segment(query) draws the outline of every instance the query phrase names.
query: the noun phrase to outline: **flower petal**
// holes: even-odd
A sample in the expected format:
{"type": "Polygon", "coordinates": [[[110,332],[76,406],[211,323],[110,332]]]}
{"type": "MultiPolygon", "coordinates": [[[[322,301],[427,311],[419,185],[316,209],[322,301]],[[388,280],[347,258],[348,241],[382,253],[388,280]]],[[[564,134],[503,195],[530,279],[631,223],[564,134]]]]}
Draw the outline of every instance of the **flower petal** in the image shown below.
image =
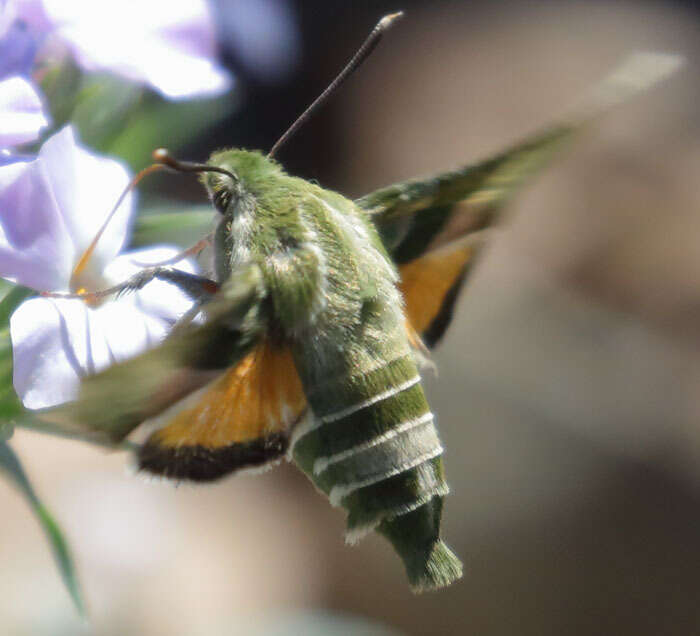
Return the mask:
{"type": "Polygon", "coordinates": [[[40,130],[49,124],[44,114],[41,99],[33,85],[28,81],[19,77],[13,77],[0,82],[0,148],[5,148],[26,143],[37,139],[40,130]]]}
{"type": "Polygon", "coordinates": [[[14,363],[14,386],[25,407],[33,409],[50,407],[76,398],[81,377],[104,369],[110,365],[133,356],[162,340],[167,331],[168,324],[141,311],[133,299],[121,299],[93,309],[80,300],[34,298],[25,302],[12,315],[10,325],[14,363]]]}
{"type": "Polygon", "coordinates": [[[99,3],[80,0],[45,0],[46,11],[56,25],[56,33],[71,49],[79,65],[87,70],[108,70],[133,80],[146,83],[167,97],[176,98],[218,94],[230,88],[230,77],[216,64],[214,27],[205,2],[201,0],[174,3],[167,0],[150,0],[146,2],[127,0],[117,3],[99,3]],[[124,45],[125,33],[129,34],[129,46],[124,45]]]}
{"type": "Polygon", "coordinates": [[[143,312],[134,298],[129,296],[105,304],[95,309],[86,309],[86,331],[81,335],[79,326],[75,327],[76,349],[88,373],[94,373],[102,370],[116,362],[120,362],[134,356],[161,341],[166,335],[169,325],[143,312]],[[86,350],[80,349],[81,337],[85,338],[86,350]]]}
{"type": "Polygon", "coordinates": [[[42,0],[0,0],[0,80],[13,76],[29,76],[31,72],[38,51],[46,35],[52,27],[43,9],[42,0]]]}
{"type": "Polygon", "coordinates": [[[51,29],[52,25],[50,20],[46,13],[43,0],[5,0],[0,13],[0,37],[4,37],[11,28],[18,28],[23,31],[29,31],[35,36],[40,36],[46,33],[51,29]]]}
{"type": "Polygon", "coordinates": [[[0,167],[12,164],[13,163],[22,162],[24,163],[33,161],[35,157],[31,155],[27,155],[19,153],[14,152],[8,149],[0,149],[0,167]]]}
{"type": "MultiPolygon", "coordinates": [[[[143,49],[144,58],[140,64],[140,77],[133,77],[133,79],[144,81],[166,97],[176,100],[194,97],[206,97],[218,95],[230,89],[233,83],[229,75],[211,60],[172,49],[167,43],[155,40],[145,43],[143,49]]],[[[126,63],[124,75],[128,75],[129,65],[126,63]]]]}
{"type": "MultiPolygon", "coordinates": [[[[130,178],[127,169],[118,161],[93,154],[77,145],[72,127],[68,126],[51,137],[42,147],[39,154],[59,210],[73,242],[75,252],[78,256],[86,250],[100,229],[113,206],[129,183],[130,178]]],[[[129,233],[133,199],[133,195],[129,192],[104,231],[90,260],[92,268],[99,273],[115,258],[125,243],[129,233]]]]}
{"type": "Polygon", "coordinates": [[[38,42],[29,32],[14,23],[10,25],[6,33],[0,37],[0,79],[18,75],[28,76],[34,63],[38,47],[38,42]]]}
{"type": "MultiPolygon", "coordinates": [[[[41,297],[23,302],[13,314],[10,321],[11,337],[13,348],[13,376],[14,387],[26,408],[35,409],[46,407],[75,399],[80,378],[83,372],[81,366],[73,354],[67,338],[67,323],[53,301],[41,297]]],[[[83,305],[82,301],[71,301],[83,305]]]]}
{"type": "Polygon", "coordinates": [[[294,13],[289,0],[236,0],[236,2],[220,3],[219,8],[223,46],[233,52],[236,60],[249,72],[266,82],[277,82],[292,72],[300,60],[301,50],[301,40],[294,13]]]}
{"type": "Polygon", "coordinates": [[[74,247],[63,218],[56,204],[44,165],[40,159],[13,163],[0,167],[0,276],[12,279],[21,284],[37,290],[67,290],[68,282],[74,259],[74,247]]]}

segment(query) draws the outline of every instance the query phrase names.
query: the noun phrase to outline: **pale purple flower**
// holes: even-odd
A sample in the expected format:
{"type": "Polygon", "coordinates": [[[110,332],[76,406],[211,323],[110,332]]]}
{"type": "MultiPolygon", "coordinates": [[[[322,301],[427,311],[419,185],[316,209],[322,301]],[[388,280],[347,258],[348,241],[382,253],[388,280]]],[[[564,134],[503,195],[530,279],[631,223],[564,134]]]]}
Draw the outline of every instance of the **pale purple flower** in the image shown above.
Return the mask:
{"type": "Polygon", "coordinates": [[[41,129],[49,124],[44,113],[41,98],[33,85],[27,80],[21,77],[11,77],[11,78],[0,81],[0,151],[36,140],[41,129]]]}
{"type": "MultiPolygon", "coordinates": [[[[132,217],[133,195],[128,195],[107,227],[85,269],[77,276],[73,275],[76,264],[92,241],[106,216],[129,181],[128,171],[118,161],[93,155],[76,144],[72,128],[68,126],[45,142],[35,160],[17,162],[0,168],[0,276],[39,291],[97,291],[124,281],[142,268],[137,263],[158,262],[175,256],[177,248],[161,246],[120,254],[127,241],[132,217]]],[[[173,324],[192,304],[184,294],[170,284],[154,281],[137,292],[92,307],[81,299],[33,298],[21,304],[11,317],[10,328],[14,361],[14,386],[25,406],[32,409],[52,406],[76,398],[80,378],[140,352],[163,338],[173,324]]],[[[191,265],[183,261],[182,269],[192,271],[191,265]]]]}
{"type": "Polygon", "coordinates": [[[0,0],[0,79],[12,76],[23,76],[28,77],[34,64],[38,49],[43,40],[48,27],[40,0],[0,0]]]}
{"type": "Polygon", "coordinates": [[[301,45],[300,36],[293,9],[289,0],[236,0],[219,2],[217,12],[220,17],[219,31],[223,47],[230,51],[238,64],[257,78],[265,82],[276,82],[291,73],[299,62],[301,54],[301,45]]]}
{"type": "Polygon", "coordinates": [[[205,0],[188,0],[184,2],[172,2],[168,0],[123,0],[119,1],[73,0],[6,0],[0,22],[0,77],[18,73],[29,74],[36,57],[55,55],[57,51],[68,50],[78,65],[87,71],[107,71],[146,85],[173,99],[221,94],[231,86],[231,78],[217,62],[214,25],[205,0]]]}

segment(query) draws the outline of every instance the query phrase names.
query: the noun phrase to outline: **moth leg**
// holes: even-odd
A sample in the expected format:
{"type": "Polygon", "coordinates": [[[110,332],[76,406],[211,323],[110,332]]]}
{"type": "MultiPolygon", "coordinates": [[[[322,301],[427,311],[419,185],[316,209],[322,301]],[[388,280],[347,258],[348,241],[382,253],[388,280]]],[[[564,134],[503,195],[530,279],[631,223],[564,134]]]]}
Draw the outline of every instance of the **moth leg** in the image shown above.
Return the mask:
{"type": "Polygon", "coordinates": [[[112,287],[98,291],[77,293],[41,292],[42,296],[51,298],[96,300],[113,295],[119,296],[141,289],[154,280],[160,280],[171,283],[177,287],[193,300],[199,303],[209,300],[219,289],[219,284],[211,279],[175,269],[164,267],[152,267],[141,271],[125,281],[112,287]]]}
{"type": "Polygon", "coordinates": [[[219,284],[211,279],[179,270],[166,267],[157,266],[142,270],[129,279],[118,285],[106,290],[90,293],[98,297],[115,294],[119,297],[125,294],[140,290],[154,280],[160,280],[174,285],[193,300],[199,303],[209,300],[219,289],[219,284]]]}

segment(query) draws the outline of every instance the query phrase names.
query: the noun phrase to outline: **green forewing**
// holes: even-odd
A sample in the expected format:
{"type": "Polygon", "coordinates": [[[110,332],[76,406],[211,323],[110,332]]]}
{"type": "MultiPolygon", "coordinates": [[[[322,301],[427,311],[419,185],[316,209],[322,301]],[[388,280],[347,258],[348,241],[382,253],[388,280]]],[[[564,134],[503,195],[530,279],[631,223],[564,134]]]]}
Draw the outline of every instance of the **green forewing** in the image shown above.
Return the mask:
{"type": "Polygon", "coordinates": [[[571,126],[560,126],[523,142],[492,158],[460,169],[421,179],[416,179],[392,185],[364,196],[355,202],[370,213],[388,250],[398,264],[412,261],[427,251],[493,224],[496,219],[496,214],[526,180],[545,166],[553,154],[575,129],[571,126]]]}
{"type": "Polygon", "coordinates": [[[544,167],[552,156],[576,129],[572,126],[561,126],[529,139],[490,159],[429,178],[413,180],[383,188],[356,201],[358,205],[369,212],[376,225],[385,245],[400,269],[407,316],[429,347],[436,345],[444,334],[451,321],[456,301],[487,235],[484,231],[497,221],[498,213],[528,178],[544,167]],[[463,246],[458,245],[471,237],[478,238],[463,246]]]}
{"type": "Polygon", "coordinates": [[[631,55],[583,96],[560,122],[485,161],[430,177],[410,180],[383,188],[357,199],[356,203],[371,215],[388,250],[399,264],[414,260],[427,251],[493,224],[498,211],[527,179],[546,166],[556,150],[582,128],[612,108],[631,98],[674,73],[683,63],[681,56],[653,53],[636,53],[631,55]]]}
{"type": "MultiPolygon", "coordinates": [[[[356,203],[371,216],[388,251],[402,271],[404,294],[436,306],[435,320],[418,330],[430,346],[437,342],[448,326],[455,303],[485,240],[475,242],[458,270],[450,272],[452,278],[446,292],[443,287],[440,298],[430,291],[430,276],[422,276],[423,289],[408,289],[403,270],[411,265],[414,281],[416,267],[426,255],[492,226],[498,219],[498,213],[528,178],[544,168],[557,150],[586,125],[614,106],[630,98],[673,73],[683,62],[678,56],[648,53],[633,54],[590,91],[561,122],[487,160],[427,178],[411,180],[386,187],[357,199],[356,203]]],[[[434,257],[429,265],[438,273],[442,268],[434,257]]],[[[445,257],[454,261],[454,254],[447,251],[445,257]]]]}
{"type": "Polygon", "coordinates": [[[208,383],[224,370],[235,365],[256,343],[263,327],[260,307],[263,296],[261,275],[258,266],[252,265],[235,272],[206,306],[204,322],[186,325],[176,330],[160,345],[146,352],[83,380],[77,400],[39,413],[42,419],[63,427],[68,431],[82,431],[95,436],[96,441],[120,441],[144,420],[157,415],[185,396],[208,383]]]}

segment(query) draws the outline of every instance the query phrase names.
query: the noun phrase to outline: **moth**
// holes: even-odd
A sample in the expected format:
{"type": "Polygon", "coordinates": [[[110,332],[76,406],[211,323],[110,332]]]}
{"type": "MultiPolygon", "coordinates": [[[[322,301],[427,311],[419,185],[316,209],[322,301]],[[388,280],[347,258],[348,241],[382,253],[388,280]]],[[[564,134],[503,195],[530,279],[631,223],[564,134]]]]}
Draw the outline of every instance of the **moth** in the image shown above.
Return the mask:
{"type": "Polygon", "coordinates": [[[347,512],[347,540],[352,543],[373,530],[387,538],[403,561],[414,591],[437,589],[453,582],[462,575],[461,563],[440,538],[443,503],[449,491],[442,460],[443,448],[422,385],[420,370],[452,321],[456,301],[504,203],[577,130],[604,109],[668,74],[677,64],[669,56],[643,55],[604,81],[582,105],[556,125],[486,161],[457,170],[386,187],[354,201],[311,182],[290,175],[272,158],[276,150],[367,56],[399,14],[383,17],[343,72],[285,134],[269,154],[236,148],[215,152],[205,164],[181,163],[162,150],[155,153],[156,164],[176,171],[198,173],[219,217],[212,239],[214,279],[184,273],[165,263],[146,270],[117,288],[92,292],[95,297],[137,289],[157,277],[180,287],[197,302],[161,345],[83,381],[77,401],[43,412],[44,418],[118,443],[146,421],[156,429],[138,449],[138,465],[144,471],[179,480],[210,481],[244,468],[262,467],[287,455],[330,500],[347,512]]]}

